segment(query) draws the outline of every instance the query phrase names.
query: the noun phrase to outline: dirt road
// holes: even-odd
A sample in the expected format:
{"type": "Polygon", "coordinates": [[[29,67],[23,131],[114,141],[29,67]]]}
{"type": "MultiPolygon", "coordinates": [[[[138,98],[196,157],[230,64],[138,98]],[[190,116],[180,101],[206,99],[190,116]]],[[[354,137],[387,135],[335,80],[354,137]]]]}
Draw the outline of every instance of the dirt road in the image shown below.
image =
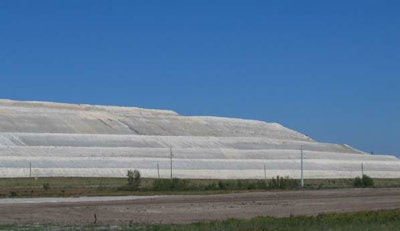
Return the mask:
{"type": "Polygon", "coordinates": [[[83,199],[72,201],[43,200],[38,202],[22,201],[15,203],[7,203],[5,199],[0,200],[0,224],[29,223],[80,224],[94,224],[96,215],[96,224],[112,224],[127,225],[131,222],[136,223],[187,223],[199,221],[218,220],[230,218],[250,218],[260,216],[271,216],[280,217],[294,215],[314,215],[321,213],[387,209],[400,208],[400,189],[343,189],[339,190],[292,191],[284,192],[257,192],[215,195],[165,196],[141,198],[119,198],[115,201],[111,198],[98,199],[89,201],[83,199]]]}

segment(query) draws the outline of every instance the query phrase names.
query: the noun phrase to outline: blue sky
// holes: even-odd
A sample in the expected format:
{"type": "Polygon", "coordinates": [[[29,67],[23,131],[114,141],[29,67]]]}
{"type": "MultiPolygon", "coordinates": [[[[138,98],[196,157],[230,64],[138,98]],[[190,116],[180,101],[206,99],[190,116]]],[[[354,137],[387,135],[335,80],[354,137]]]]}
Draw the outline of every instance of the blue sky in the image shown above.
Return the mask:
{"type": "Polygon", "coordinates": [[[131,106],[150,108],[171,109],[183,115],[208,115],[247,118],[279,123],[308,135],[321,142],[345,143],[368,152],[400,155],[400,1],[210,1],[76,1],[72,0],[44,1],[0,0],[0,98],[14,99],[131,106]]]}

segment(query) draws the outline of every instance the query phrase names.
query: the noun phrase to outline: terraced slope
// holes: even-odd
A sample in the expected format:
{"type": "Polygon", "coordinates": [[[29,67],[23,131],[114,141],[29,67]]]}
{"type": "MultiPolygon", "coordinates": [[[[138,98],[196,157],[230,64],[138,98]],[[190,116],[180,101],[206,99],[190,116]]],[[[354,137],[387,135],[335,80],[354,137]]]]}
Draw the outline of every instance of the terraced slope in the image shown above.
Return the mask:
{"type": "Polygon", "coordinates": [[[26,102],[6,100],[0,100],[0,177],[53,176],[101,176],[124,177],[128,169],[139,168],[145,177],[158,177],[157,164],[160,169],[160,177],[170,177],[170,150],[173,155],[173,176],[185,178],[261,178],[281,175],[299,176],[300,158],[300,148],[303,147],[305,159],[305,176],[309,178],[346,177],[353,177],[360,174],[360,164],[364,164],[365,172],[374,177],[400,177],[400,160],[393,156],[371,155],[360,151],[346,145],[322,143],[317,142],[302,134],[284,127],[279,124],[248,120],[213,117],[194,117],[182,116],[172,111],[120,107],[64,104],[41,102],[26,102]]]}

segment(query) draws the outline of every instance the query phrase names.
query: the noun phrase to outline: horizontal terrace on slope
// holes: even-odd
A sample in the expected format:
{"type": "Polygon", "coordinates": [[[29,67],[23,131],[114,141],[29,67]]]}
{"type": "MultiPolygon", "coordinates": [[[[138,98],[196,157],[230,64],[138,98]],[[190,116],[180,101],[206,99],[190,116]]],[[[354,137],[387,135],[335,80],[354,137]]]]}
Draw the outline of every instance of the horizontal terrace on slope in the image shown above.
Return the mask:
{"type": "MultiPolygon", "coordinates": [[[[19,157],[47,158],[70,157],[109,157],[118,158],[122,157],[135,158],[170,158],[170,148],[158,148],[104,147],[64,147],[42,146],[9,146],[7,147],[0,147],[0,158],[19,157]]],[[[198,148],[173,148],[173,154],[174,158],[181,159],[207,159],[211,160],[216,159],[259,159],[263,160],[284,159],[300,159],[300,150],[296,149],[271,149],[245,150],[214,148],[196,149],[198,148]]],[[[364,161],[375,160],[400,161],[395,156],[385,155],[378,155],[338,152],[316,151],[304,150],[304,159],[328,159],[355,160],[364,161]]]]}
{"type": "Polygon", "coordinates": [[[262,137],[209,137],[187,136],[154,136],[132,135],[115,135],[81,134],[55,134],[43,133],[39,134],[27,133],[0,133],[0,145],[7,146],[55,146],[78,147],[125,147],[148,148],[206,148],[210,149],[214,148],[219,149],[255,150],[260,149],[291,149],[298,150],[302,147],[306,150],[314,151],[331,152],[362,153],[346,145],[300,141],[296,141],[280,139],[273,139],[262,137]]]}

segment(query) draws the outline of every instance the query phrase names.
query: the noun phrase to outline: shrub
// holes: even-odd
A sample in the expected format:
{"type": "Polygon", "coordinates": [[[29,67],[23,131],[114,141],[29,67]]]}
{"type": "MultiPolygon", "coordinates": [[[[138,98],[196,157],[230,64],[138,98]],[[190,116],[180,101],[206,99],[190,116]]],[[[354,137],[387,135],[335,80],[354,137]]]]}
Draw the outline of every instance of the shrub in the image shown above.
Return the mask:
{"type": "Polygon", "coordinates": [[[269,188],[276,189],[290,189],[297,188],[299,185],[299,180],[289,178],[288,176],[284,177],[277,176],[276,178],[272,178],[272,179],[269,183],[269,188]]]}
{"type": "Polygon", "coordinates": [[[238,189],[242,189],[243,186],[241,185],[243,185],[241,180],[237,180],[237,187],[238,189]]]}
{"type": "Polygon", "coordinates": [[[259,189],[266,189],[268,186],[266,181],[264,180],[258,180],[256,183],[256,187],[259,189]]]}
{"type": "Polygon", "coordinates": [[[185,180],[177,178],[173,178],[171,182],[171,189],[176,190],[185,190],[189,189],[189,181],[187,180],[185,180]]]}
{"type": "Polygon", "coordinates": [[[153,190],[159,191],[166,190],[186,190],[191,189],[191,187],[188,180],[185,180],[177,178],[173,178],[172,180],[170,179],[158,179],[154,180],[153,185],[153,190]]]}
{"type": "Polygon", "coordinates": [[[13,191],[10,192],[10,197],[16,197],[17,196],[17,192],[13,191]]]}
{"type": "Polygon", "coordinates": [[[256,189],[257,188],[256,183],[248,183],[247,186],[248,191],[249,190],[256,189]]]}
{"type": "Polygon", "coordinates": [[[43,188],[46,192],[50,187],[49,183],[45,183],[43,184],[43,188]]]}
{"type": "Polygon", "coordinates": [[[362,178],[363,183],[364,187],[372,187],[374,186],[374,182],[372,178],[367,175],[364,174],[362,178]]]}
{"type": "Polygon", "coordinates": [[[372,187],[374,186],[374,182],[372,178],[367,175],[364,174],[362,177],[363,178],[357,177],[355,178],[353,182],[353,186],[356,187],[372,187]]]}
{"type": "Polygon", "coordinates": [[[128,185],[134,189],[138,189],[140,185],[141,181],[141,174],[139,170],[135,169],[134,171],[130,170],[129,169],[127,173],[128,181],[128,185]]]}
{"type": "Polygon", "coordinates": [[[170,188],[170,180],[168,179],[156,179],[155,181],[154,179],[153,186],[153,190],[161,191],[162,190],[166,190],[170,188]]]}
{"type": "Polygon", "coordinates": [[[362,179],[360,177],[356,177],[353,182],[353,186],[356,187],[362,187],[363,186],[362,179]]]}
{"type": "MultiPolygon", "coordinates": [[[[221,180],[219,180],[218,183],[218,189],[223,190],[232,190],[237,189],[239,188],[238,184],[240,184],[233,181],[221,180]]],[[[236,181],[240,182],[242,181],[238,180],[236,181]]]]}
{"type": "Polygon", "coordinates": [[[207,185],[203,188],[206,190],[217,190],[218,189],[218,185],[217,187],[216,183],[212,183],[207,185]]]}
{"type": "Polygon", "coordinates": [[[218,181],[218,188],[223,190],[226,189],[227,189],[227,185],[222,181],[218,181]]]}

